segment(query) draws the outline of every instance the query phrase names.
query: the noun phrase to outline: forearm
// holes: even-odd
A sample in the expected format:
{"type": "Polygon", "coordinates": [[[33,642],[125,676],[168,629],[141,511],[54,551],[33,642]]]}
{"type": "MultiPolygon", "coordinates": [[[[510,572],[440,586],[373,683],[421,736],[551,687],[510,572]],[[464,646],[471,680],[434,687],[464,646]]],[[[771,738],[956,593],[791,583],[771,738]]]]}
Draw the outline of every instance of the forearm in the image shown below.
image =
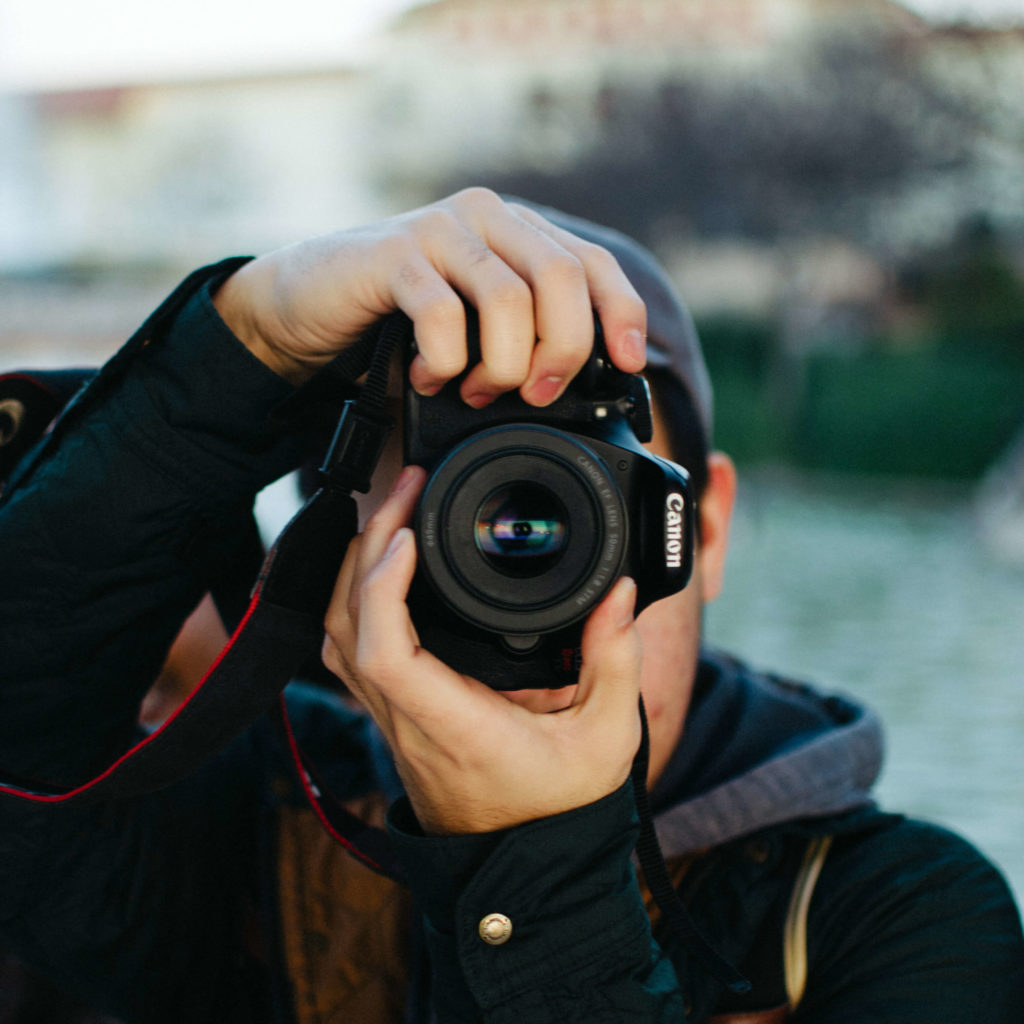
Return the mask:
{"type": "Polygon", "coordinates": [[[234,527],[258,488],[289,468],[294,458],[293,445],[266,428],[267,415],[292,389],[241,347],[216,316],[207,296],[195,295],[166,334],[149,338],[121,371],[101,375],[73,415],[73,422],[6,491],[0,511],[0,558],[5,580],[0,597],[0,771],[62,785],[83,780],[117,752],[134,724],[138,700],[155,677],[177,628],[207,587],[221,557],[234,541],[234,527]]]}

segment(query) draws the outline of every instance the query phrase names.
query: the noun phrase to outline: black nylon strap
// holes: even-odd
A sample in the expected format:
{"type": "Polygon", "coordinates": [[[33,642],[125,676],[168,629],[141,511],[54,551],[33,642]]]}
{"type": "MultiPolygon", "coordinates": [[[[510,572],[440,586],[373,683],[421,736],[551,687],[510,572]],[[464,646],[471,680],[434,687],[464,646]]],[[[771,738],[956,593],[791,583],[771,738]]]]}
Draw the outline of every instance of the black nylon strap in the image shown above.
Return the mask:
{"type": "Polygon", "coordinates": [[[47,804],[85,804],[137,795],[167,786],[191,773],[272,706],[272,702],[303,661],[318,650],[323,638],[322,619],[336,570],[357,524],[353,499],[321,491],[295,517],[269,555],[246,614],[226,647],[194,692],[164,724],[93,780],[69,790],[58,792],[0,784],[0,794],[47,804]],[[321,558],[288,557],[292,551],[320,550],[321,558]]]}
{"type": "Polygon", "coordinates": [[[655,830],[646,784],[649,762],[649,729],[642,696],[639,703],[642,731],[641,744],[633,763],[632,780],[641,829],[636,848],[638,859],[652,897],[669,925],[680,939],[686,951],[707,972],[738,994],[750,991],[752,985],[734,966],[717,953],[696,925],[673,885],[655,830]]]}
{"type": "Polygon", "coordinates": [[[277,716],[284,742],[290,753],[306,798],[326,832],[350,854],[376,872],[399,881],[404,881],[404,874],[395,855],[386,831],[367,823],[347,809],[320,779],[315,769],[301,749],[289,719],[283,693],[278,702],[277,716]]]}
{"type": "MultiPolygon", "coordinates": [[[[61,791],[0,780],[0,797],[56,806],[93,804],[154,791],[188,776],[267,710],[300,667],[319,652],[323,636],[323,618],[341,562],[358,526],[355,502],[342,482],[353,476],[342,464],[287,525],[267,556],[247,610],[226,647],[193,693],[160,728],[133,747],[97,777],[79,786],[61,791]]],[[[360,347],[358,359],[374,356],[369,397],[356,407],[371,420],[385,392],[390,350],[406,334],[408,321],[404,319],[360,347]]],[[[174,316],[188,298],[184,284],[137,335],[136,348],[157,324],[174,316]]],[[[124,363],[126,355],[118,366],[108,366],[104,376],[114,375],[124,363]]]]}

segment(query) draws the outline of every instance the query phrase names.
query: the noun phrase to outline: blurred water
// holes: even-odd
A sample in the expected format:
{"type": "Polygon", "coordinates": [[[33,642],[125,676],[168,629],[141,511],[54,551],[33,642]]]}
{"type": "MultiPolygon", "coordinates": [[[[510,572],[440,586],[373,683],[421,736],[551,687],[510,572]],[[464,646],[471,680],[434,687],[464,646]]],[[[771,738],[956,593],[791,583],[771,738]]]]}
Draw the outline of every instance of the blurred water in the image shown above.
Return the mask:
{"type": "Polygon", "coordinates": [[[969,838],[1005,871],[1020,902],[1024,893],[1024,571],[1000,564],[987,552],[974,527],[967,491],[878,483],[862,484],[800,478],[764,471],[742,484],[725,592],[707,615],[708,640],[765,667],[851,693],[880,712],[886,727],[888,753],[879,791],[883,805],[949,826],[969,838]]]}

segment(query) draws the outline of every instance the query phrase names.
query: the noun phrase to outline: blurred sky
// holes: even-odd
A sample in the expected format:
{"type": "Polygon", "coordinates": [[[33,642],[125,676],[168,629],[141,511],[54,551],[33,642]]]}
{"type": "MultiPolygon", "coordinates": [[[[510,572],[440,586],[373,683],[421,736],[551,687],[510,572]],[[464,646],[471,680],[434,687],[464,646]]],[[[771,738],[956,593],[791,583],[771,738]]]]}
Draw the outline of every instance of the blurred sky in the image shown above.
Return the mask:
{"type": "MultiPolygon", "coordinates": [[[[101,85],[147,80],[328,66],[339,61],[357,61],[374,29],[402,9],[417,5],[415,0],[159,0],[0,0],[0,89],[13,90],[101,85]]],[[[926,16],[942,19],[1024,21],[1022,0],[907,0],[906,5],[926,16]]]]}

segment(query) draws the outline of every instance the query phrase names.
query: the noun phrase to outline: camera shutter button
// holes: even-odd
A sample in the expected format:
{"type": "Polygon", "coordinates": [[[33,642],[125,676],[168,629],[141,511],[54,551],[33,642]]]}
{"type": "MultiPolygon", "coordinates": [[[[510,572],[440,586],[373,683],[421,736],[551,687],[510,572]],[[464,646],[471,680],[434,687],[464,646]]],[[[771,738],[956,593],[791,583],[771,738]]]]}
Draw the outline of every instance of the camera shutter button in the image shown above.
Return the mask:
{"type": "Polygon", "coordinates": [[[511,936],[513,928],[511,920],[507,916],[497,913],[490,913],[483,917],[478,926],[478,932],[481,939],[486,943],[493,946],[503,945],[511,936]]]}

